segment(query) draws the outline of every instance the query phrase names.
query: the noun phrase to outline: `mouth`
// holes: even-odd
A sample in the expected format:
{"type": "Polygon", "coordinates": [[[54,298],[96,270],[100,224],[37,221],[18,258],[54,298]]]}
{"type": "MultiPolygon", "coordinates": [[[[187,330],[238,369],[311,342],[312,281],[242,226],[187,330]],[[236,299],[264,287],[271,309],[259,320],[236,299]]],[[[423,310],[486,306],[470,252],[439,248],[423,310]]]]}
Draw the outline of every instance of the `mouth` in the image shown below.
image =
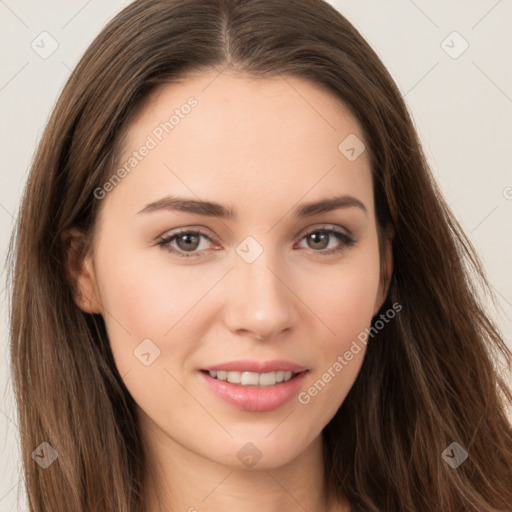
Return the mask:
{"type": "Polygon", "coordinates": [[[261,373],[248,371],[203,369],[199,373],[202,377],[205,385],[215,396],[227,404],[237,409],[248,412],[268,412],[276,410],[291,402],[299,393],[304,384],[304,380],[309,373],[307,369],[296,372],[289,370],[278,370],[261,373]]]}

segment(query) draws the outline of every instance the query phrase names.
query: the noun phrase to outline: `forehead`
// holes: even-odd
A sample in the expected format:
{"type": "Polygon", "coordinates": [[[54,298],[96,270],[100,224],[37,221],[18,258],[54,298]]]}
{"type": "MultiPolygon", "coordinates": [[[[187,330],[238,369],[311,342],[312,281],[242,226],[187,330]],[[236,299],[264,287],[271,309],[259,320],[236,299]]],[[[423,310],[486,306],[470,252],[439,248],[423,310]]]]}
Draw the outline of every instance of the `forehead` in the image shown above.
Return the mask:
{"type": "Polygon", "coordinates": [[[208,140],[228,146],[230,141],[238,147],[243,138],[251,135],[253,143],[274,141],[273,147],[286,141],[288,132],[296,139],[301,136],[312,141],[330,135],[325,143],[334,142],[347,131],[363,139],[359,123],[345,104],[333,93],[320,85],[296,76],[280,75],[270,78],[226,71],[218,72],[211,70],[201,72],[189,73],[175,82],[159,86],[146,100],[129,127],[128,141],[134,142],[174,116],[172,131],[173,138],[179,138],[181,131],[184,139],[187,132],[187,125],[196,131],[200,123],[201,132],[196,134],[204,143],[208,140]],[[275,132],[284,128],[289,129],[276,139],[275,132]],[[185,123],[180,123],[190,113],[195,114],[185,123]],[[197,105],[191,109],[186,104],[193,100],[197,105]],[[180,124],[180,130],[175,129],[180,124]]]}
{"type": "Polygon", "coordinates": [[[149,202],[165,192],[216,200],[225,203],[242,202],[248,206],[255,201],[261,206],[274,207],[285,201],[291,206],[305,196],[310,200],[340,193],[357,194],[372,207],[371,175],[367,151],[363,151],[357,158],[347,158],[346,146],[354,146],[358,153],[364,146],[364,137],[358,122],[347,107],[332,93],[312,82],[296,77],[282,75],[272,78],[253,77],[241,73],[208,71],[189,75],[177,82],[160,86],[147,100],[129,126],[118,166],[125,164],[131,159],[134,165],[120,187],[136,202],[138,197],[143,201],[149,202]],[[144,157],[134,162],[134,152],[144,146],[152,146],[144,157]]]}

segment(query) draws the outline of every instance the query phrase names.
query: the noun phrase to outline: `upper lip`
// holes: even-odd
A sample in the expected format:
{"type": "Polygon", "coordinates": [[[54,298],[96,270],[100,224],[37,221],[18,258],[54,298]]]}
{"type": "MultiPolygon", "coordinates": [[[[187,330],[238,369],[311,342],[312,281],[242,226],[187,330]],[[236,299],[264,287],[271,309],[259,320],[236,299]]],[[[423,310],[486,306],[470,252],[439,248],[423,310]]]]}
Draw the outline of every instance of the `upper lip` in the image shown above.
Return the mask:
{"type": "Polygon", "coordinates": [[[238,371],[243,372],[266,373],[276,371],[290,371],[294,373],[299,373],[308,369],[307,368],[296,363],[284,360],[271,360],[267,361],[249,360],[238,360],[212,365],[202,369],[206,371],[238,371]]]}

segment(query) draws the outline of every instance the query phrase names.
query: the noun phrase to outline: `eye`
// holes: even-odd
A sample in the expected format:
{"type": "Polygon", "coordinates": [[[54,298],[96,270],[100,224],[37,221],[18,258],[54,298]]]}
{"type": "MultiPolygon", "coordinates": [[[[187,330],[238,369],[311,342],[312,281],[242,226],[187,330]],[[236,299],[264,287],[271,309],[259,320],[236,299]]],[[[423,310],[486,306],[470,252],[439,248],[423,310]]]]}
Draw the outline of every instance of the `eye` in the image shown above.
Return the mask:
{"type": "Polygon", "coordinates": [[[310,242],[310,247],[316,252],[326,255],[339,253],[355,244],[355,240],[347,234],[334,228],[319,228],[305,234],[302,239],[310,242]],[[338,240],[338,244],[329,248],[329,242],[334,238],[338,240]]]}
{"type": "Polygon", "coordinates": [[[157,243],[160,246],[171,252],[183,257],[198,256],[201,254],[194,254],[201,244],[201,238],[211,241],[210,237],[201,231],[189,230],[181,230],[181,231],[161,237],[157,243]],[[177,248],[172,246],[175,241],[177,248]]]}

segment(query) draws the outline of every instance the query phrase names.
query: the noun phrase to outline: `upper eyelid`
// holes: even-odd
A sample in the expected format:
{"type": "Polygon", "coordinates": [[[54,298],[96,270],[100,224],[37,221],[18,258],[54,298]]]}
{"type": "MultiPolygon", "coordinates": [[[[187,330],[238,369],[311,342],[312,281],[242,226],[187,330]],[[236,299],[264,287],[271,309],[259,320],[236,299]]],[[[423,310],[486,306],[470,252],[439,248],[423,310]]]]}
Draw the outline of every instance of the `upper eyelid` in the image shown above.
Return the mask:
{"type": "Polygon", "coordinates": [[[215,237],[212,236],[208,233],[202,230],[205,228],[196,228],[192,227],[190,228],[179,228],[174,231],[166,232],[158,237],[157,236],[157,241],[160,241],[168,239],[173,239],[173,240],[177,237],[182,234],[186,234],[190,233],[197,234],[202,237],[206,238],[212,241],[215,241],[215,237]]]}
{"type": "Polygon", "coordinates": [[[334,224],[327,223],[325,224],[321,224],[317,226],[309,227],[299,231],[296,235],[296,237],[300,236],[304,236],[312,232],[326,230],[332,230],[338,232],[340,232],[345,235],[351,237],[353,236],[350,230],[341,227],[334,224]]]}

